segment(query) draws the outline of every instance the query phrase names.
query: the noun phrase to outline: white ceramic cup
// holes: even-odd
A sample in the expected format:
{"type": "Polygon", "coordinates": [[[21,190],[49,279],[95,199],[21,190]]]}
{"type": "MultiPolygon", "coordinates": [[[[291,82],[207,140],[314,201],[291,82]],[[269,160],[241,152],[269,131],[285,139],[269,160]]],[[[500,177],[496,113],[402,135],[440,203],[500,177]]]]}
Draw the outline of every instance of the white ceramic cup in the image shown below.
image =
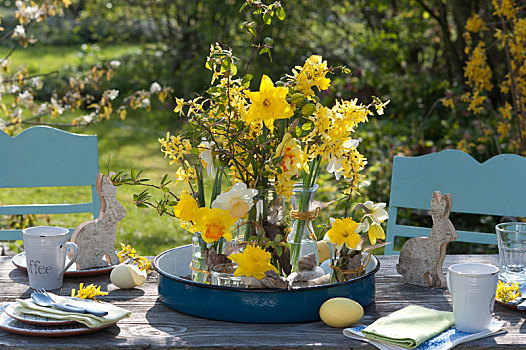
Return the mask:
{"type": "Polygon", "coordinates": [[[34,289],[57,289],[62,287],[64,272],[76,261],[78,254],[78,248],[76,244],[68,241],[69,230],[61,227],[41,226],[27,228],[23,230],[23,238],[25,254],[29,279],[30,287],[34,289]],[[66,255],[68,248],[72,253],[72,257],[65,267],[66,255]]]}
{"type": "Polygon", "coordinates": [[[488,330],[490,325],[494,306],[499,269],[498,267],[488,264],[474,263],[455,264],[448,268],[447,280],[448,288],[451,294],[453,302],[453,310],[456,328],[461,331],[472,333],[488,330]]]}

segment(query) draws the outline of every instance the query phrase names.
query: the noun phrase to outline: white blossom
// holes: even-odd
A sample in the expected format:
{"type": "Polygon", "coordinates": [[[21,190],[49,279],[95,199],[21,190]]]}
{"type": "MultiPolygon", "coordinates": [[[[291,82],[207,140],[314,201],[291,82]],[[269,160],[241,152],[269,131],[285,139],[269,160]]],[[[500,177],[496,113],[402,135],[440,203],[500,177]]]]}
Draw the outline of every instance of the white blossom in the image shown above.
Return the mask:
{"type": "Polygon", "coordinates": [[[20,102],[22,104],[32,99],[32,97],[31,93],[27,90],[26,90],[21,93],[20,92],[18,96],[20,100],[20,102]]]}
{"type": "Polygon", "coordinates": [[[104,95],[110,100],[113,100],[118,97],[119,93],[119,91],[114,89],[110,90],[105,91],[104,95]]]}
{"type": "Polygon", "coordinates": [[[150,91],[151,94],[155,94],[160,92],[162,91],[162,87],[161,86],[158,82],[155,82],[151,84],[150,91]]]}
{"type": "Polygon", "coordinates": [[[199,144],[198,148],[200,152],[200,157],[206,167],[207,172],[208,176],[213,177],[215,172],[213,160],[212,151],[215,145],[215,143],[213,142],[203,141],[199,144]]]}
{"type": "Polygon", "coordinates": [[[121,66],[121,62],[117,60],[112,60],[109,62],[109,66],[113,69],[116,69],[120,67],[121,66]]]}
{"type": "Polygon", "coordinates": [[[138,107],[143,108],[147,108],[149,107],[151,103],[149,99],[148,98],[144,98],[143,100],[142,98],[141,105],[138,107]]]}
{"type": "Polygon", "coordinates": [[[26,36],[25,29],[22,25],[17,25],[14,30],[14,32],[13,36],[16,37],[24,38],[26,36]]]}
{"type": "Polygon", "coordinates": [[[96,113],[89,113],[91,114],[82,116],[82,120],[86,123],[88,124],[92,122],[94,119],[96,115],[94,114],[96,113]]]}
{"type": "Polygon", "coordinates": [[[33,77],[30,81],[31,86],[38,90],[42,89],[43,85],[42,79],[39,77],[33,77]]]}

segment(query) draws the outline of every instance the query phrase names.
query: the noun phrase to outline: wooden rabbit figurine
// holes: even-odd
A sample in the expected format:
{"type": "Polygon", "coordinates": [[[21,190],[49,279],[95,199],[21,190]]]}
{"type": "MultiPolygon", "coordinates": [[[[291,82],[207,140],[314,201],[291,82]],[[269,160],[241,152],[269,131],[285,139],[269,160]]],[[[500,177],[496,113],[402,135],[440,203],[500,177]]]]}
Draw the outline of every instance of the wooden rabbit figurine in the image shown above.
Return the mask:
{"type": "Polygon", "coordinates": [[[432,196],[430,210],[433,223],[432,229],[429,237],[418,237],[410,239],[404,244],[401,250],[397,270],[399,274],[403,275],[405,282],[416,285],[442,288],[446,287],[446,280],[443,274],[442,267],[446,253],[446,247],[448,242],[456,240],[458,236],[454,227],[449,218],[452,205],[451,194],[442,195],[439,191],[435,191],[432,196]]]}
{"type": "Polygon", "coordinates": [[[115,252],[114,246],[116,239],[116,224],[125,217],[126,213],[125,209],[116,198],[117,187],[112,184],[110,180],[112,173],[107,177],[102,174],[98,174],[96,185],[97,190],[101,203],[100,213],[97,219],[85,222],[78,226],[74,231],[70,240],[77,244],[79,249],[78,258],[76,262],[78,270],[101,267],[118,264],[119,260],[115,252]]]}

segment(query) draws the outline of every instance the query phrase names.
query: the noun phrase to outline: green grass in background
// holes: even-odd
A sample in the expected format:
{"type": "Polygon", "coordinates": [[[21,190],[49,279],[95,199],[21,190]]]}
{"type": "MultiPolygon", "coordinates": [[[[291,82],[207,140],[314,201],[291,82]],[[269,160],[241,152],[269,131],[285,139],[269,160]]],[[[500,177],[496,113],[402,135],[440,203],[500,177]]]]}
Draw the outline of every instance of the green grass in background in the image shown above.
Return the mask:
{"type": "MultiPolygon", "coordinates": [[[[66,66],[75,66],[84,63],[95,64],[101,59],[116,59],[120,56],[137,52],[140,50],[139,46],[129,45],[115,45],[113,46],[104,46],[97,50],[97,46],[92,46],[88,49],[88,53],[82,54],[80,47],[75,47],[67,46],[63,47],[59,46],[31,46],[27,48],[19,48],[9,57],[9,69],[13,70],[20,66],[24,66],[30,74],[41,74],[59,70],[66,66]]],[[[11,49],[4,47],[0,47],[0,57],[5,57],[11,49]]]]}

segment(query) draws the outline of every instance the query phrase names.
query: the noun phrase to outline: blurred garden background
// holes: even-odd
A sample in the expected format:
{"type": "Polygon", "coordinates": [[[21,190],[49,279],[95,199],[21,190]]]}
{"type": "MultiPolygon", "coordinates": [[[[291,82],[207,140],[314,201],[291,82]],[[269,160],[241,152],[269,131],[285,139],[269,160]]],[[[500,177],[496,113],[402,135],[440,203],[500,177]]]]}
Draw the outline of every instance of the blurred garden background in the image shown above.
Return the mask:
{"type": "MultiPolygon", "coordinates": [[[[368,158],[366,173],[368,182],[360,188],[356,201],[388,202],[392,160],[395,155],[415,156],[450,148],[463,149],[481,162],[499,153],[526,153],[526,24],[524,2],[508,0],[372,0],[364,1],[326,0],[321,2],[304,0],[284,0],[277,3],[274,15],[260,33],[255,31],[259,1],[248,1],[249,6],[242,9],[244,1],[228,0],[56,0],[28,1],[1,0],[0,5],[0,65],[2,77],[0,84],[0,128],[13,136],[36,124],[50,125],[71,132],[98,135],[100,168],[102,173],[141,170],[143,176],[159,182],[166,173],[173,179],[176,169],[163,158],[158,139],[169,133],[176,135],[185,127],[185,120],[174,113],[177,98],[192,99],[207,89],[213,74],[204,65],[212,43],[227,44],[238,59],[239,77],[249,73],[255,77],[250,87],[257,91],[262,73],[277,81],[311,55],[320,55],[332,66],[347,66],[352,74],[333,74],[331,87],[320,96],[328,100],[357,98],[364,104],[370,103],[373,95],[384,101],[390,100],[383,115],[375,116],[356,132],[361,140],[359,151],[368,158]],[[251,56],[252,45],[258,45],[257,55],[251,56]],[[250,60],[250,71],[243,70],[250,60]]],[[[172,217],[159,215],[155,210],[135,206],[133,194],[141,192],[140,188],[123,185],[118,189],[118,198],[127,210],[127,217],[118,224],[116,241],[131,244],[142,255],[156,255],[164,250],[190,242],[191,238],[172,217]]],[[[38,190],[0,189],[0,204],[78,202],[89,199],[88,188],[75,190],[75,198],[60,189],[38,190]]],[[[89,219],[87,215],[64,216],[0,217],[0,227],[18,227],[45,223],[71,227],[89,219]]],[[[457,229],[476,228],[490,232],[499,218],[463,215],[452,219],[457,229]]],[[[328,173],[322,180],[318,201],[333,201],[335,188],[328,173]]],[[[327,208],[319,222],[337,214],[339,208],[327,208]]],[[[424,217],[421,225],[429,224],[430,220],[424,217]]],[[[415,214],[407,212],[405,221],[415,214]]]]}

